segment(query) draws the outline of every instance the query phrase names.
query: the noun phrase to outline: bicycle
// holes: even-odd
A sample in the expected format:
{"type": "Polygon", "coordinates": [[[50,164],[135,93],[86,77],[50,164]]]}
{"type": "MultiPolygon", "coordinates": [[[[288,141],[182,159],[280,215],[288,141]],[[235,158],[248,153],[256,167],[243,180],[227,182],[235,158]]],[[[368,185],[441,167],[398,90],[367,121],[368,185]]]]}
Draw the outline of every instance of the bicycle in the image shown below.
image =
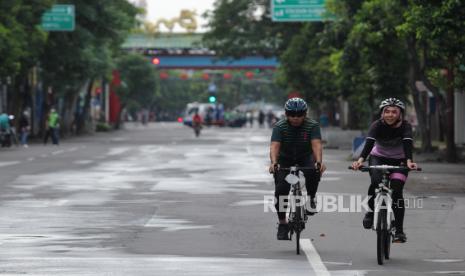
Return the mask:
{"type": "MultiPolygon", "coordinates": [[[[370,170],[382,170],[382,179],[375,190],[374,209],[374,216],[372,229],[377,232],[377,261],[379,265],[383,265],[385,258],[387,261],[390,257],[390,250],[391,238],[394,237],[395,229],[393,225],[394,219],[394,214],[392,208],[392,190],[390,187],[390,182],[389,175],[394,172],[405,171],[412,171],[407,167],[402,166],[380,165],[375,165],[371,166],[364,166],[359,168],[360,171],[365,172],[370,172],[370,170]]],[[[416,171],[421,171],[421,168],[417,168],[416,171]]],[[[349,169],[354,170],[350,166],[349,169]]]]}
{"type": "Polygon", "coordinates": [[[281,170],[289,171],[289,174],[285,177],[285,181],[291,185],[291,190],[289,194],[289,202],[290,208],[288,208],[288,223],[290,231],[290,239],[292,242],[292,237],[295,232],[296,238],[296,254],[300,256],[300,236],[301,232],[305,229],[305,225],[308,220],[308,215],[306,214],[304,197],[302,195],[303,187],[305,187],[305,177],[303,171],[313,171],[317,169],[310,167],[306,167],[292,166],[288,168],[278,168],[281,170]]]}

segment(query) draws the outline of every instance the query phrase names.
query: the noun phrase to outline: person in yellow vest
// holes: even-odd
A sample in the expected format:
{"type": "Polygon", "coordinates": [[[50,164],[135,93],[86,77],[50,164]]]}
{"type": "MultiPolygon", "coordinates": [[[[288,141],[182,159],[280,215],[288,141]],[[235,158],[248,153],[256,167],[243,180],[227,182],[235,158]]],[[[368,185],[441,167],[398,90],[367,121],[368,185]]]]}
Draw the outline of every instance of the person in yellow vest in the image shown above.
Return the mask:
{"type": "Polygon", "coordinates": [[[55,108],[51,108],[50,113],[49,111],[48,117],[46,123],[46,131],[44,139],[44,145],[46,145],[48,141],[48,137],[51,136],[53,145],[58,145],[59,143],[59,121],[60,119],[58,114],[55,108]]]}

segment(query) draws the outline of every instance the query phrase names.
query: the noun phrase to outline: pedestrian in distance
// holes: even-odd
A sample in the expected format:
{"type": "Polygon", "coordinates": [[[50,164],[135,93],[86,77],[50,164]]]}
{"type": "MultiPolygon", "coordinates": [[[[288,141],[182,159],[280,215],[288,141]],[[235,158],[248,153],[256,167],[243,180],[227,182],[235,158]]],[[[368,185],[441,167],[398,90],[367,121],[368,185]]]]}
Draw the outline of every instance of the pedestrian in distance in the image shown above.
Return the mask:
{"type": "Polygon", "coordinates": [[[48,141],[49,135],[52,139],[52,143],[55,145],[59,145],[59,125],[60,127],[59,121],[60,119],[58,114],[55,108],[51,108],[46,121],[46,132],[44,138],[44,145],[46,145],[48,141]]]}
{"type": "Polygon", "coordinates": [[[259,127],[262,128],[264,127],[265,115],[264,111],[262,110],[260,110],[258,115],[258,119],[259,127]]]}
{"type": "Polygon", "coordinates": [[[28,138],[30,131],[30,119],[29,112],[26,110],[24,110],[20,118],[19,126],[21,134],[21,145],[26,148],[28,147],[28,138]]]}

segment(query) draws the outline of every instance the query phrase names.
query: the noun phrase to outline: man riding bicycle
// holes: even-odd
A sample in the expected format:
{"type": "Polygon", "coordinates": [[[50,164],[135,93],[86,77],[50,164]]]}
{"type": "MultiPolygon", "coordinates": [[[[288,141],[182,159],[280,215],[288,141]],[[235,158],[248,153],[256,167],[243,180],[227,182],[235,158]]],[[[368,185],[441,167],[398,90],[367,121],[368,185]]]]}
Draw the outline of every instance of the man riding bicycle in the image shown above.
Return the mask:
{"type": "Polygon", "coordinates": [[[301,166],[304,167],[315,167],[316,171],[305,172],[306,186],[307,194],[310,198],[310,203],[311,211],[307,214],[312,215],[315,213],[316,205],[315,197],[320,179],[321,174],[325,171],[326,167],[322,162],[322,152],[321,133],[319,124],[314,120],[307,118],[307,104],[303,99],[297,98],[291,98],[285,104],[285,118],[276,123],[273,129],[270,148],[270,157],[271,163],[269,168],[269,172],[274,174],[275,182],[275,196],[276,200],[275,207],[277,211],[279,221],[277,237],[278,240],[288,240],[289,226],[287,221],[285,212],[280,212],[280,202],[279,198],[283,196],[287,198],[290,191],[290,186],[285,180],[287,173],[279,169],[279,167],[301,166]]]}
{"type": "MultiPolygon", "coordinates": [[[[393,166],[405,165],[411,169],[417,169],[417,164],[413,162],[412,155],[413,142],[412,135],[412,127],[410,123],[404,120],[405,106],[403,102],[395,98],[389,98],[382,101],[379,107],[381,118],[372,123],[370,127],[365,141],[365,145],[358,160],[352,163],[352,167],[356,170],[360,168],[369,155],[369,165],[395,165],[393,166]]],[[[396,230],[393,242],[404,243],[407,239],[403,229],[403,223],[405,211],[405,207],[403,195],[403,188],[409,172],[403,171],[390,174],[393,205],[392,206],[395,218],[395,223],[394,225],[396,230]]],[[[375,190],[381,181],[382,175],[380,171],[370,171],[371,183],[368,191],[369,199],[368,204],[370,209],[365,215],[363,222],[364,228],[368,229],[372,228],[374,213],[374,198],[375,190]]]]}

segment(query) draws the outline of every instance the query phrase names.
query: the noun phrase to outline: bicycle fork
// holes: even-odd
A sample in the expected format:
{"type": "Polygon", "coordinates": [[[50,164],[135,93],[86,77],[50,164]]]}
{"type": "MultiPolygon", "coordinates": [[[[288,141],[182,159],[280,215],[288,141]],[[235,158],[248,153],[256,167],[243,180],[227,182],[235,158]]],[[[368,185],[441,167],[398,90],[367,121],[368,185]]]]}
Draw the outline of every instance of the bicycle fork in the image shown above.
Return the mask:
{"type": "Polygon", "coordinates": [[[393,211],[391,205],[392,207],[392,198],[389,192],[385,190],[384,191],[385,187],[381,187],[376,190],[376,194],[375,203],[373,230],[377,230],[378,226],[377,223],[380,210],[385,209],[387,210],[386,224],[387,228],[386,230],[390,230],[391,228],[392,221],[394,217],[393,211]],[[380,189],[384,189],[382,190],[380,192],[380,189]]]}

